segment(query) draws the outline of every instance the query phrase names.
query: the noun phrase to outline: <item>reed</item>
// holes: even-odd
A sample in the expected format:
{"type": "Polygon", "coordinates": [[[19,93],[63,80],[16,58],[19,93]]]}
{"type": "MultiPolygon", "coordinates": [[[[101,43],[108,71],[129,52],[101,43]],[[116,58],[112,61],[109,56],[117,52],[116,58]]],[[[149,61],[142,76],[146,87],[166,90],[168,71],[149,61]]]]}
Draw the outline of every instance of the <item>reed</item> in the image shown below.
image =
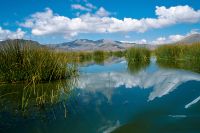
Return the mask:
{"type": "Polygon", "coordinates": [[[157,57],[157,62],[159,66],[169,68],[175,68],[189,70],[200,73],[200,43],[194,43],[189,45],[185,44],[180,44],[168,45],[164,45],[159,47],[155,50],[155,54],[157,57]]]}
{"type": "Polygon", "coordinates": [[[93,54],[93,59],[95,63],[100,64],[104,63],[105,59],[107,59],[109,56],[109,52],[103,51],[94,51],[93,54]]]}
{"type": "Polygon", "coordinates": [[[167,60],[179,61],[182,60],[188,61],[189,60],[194,60],[199,61],[200,59],[200,43],[194,43],[190,45],[182,44],[166,45],[165,45],[158,47],[155,51],[155,55],[156,53],[157,59],[158,61],[167,60]]]}
{"type": "Polygon", "coordinates": [[[0,49],[0,81],[7,82],[15,82],[19,81],[32,82],[49,81],[61,79],[69,77],[74,73],[76,69],[75,66],[67,63],[67,57],[60,54],[50,49],[43,47],[35,46],[30,43],[22,43],[18,40],[13,40],[11,41],[7,41],[7,43],[1,46],[0,49]]]}
{"type": "Polygon", "coordinates": [[[126,59],[129,63],[142,62],[149,62],[150,60],[150,54],[151,54],[150,50],[149,50],[146,48],[131,48],[126,51],[126,56],[125,54],[126,59]]]}
{"type": "Polygon", "coordinates": [[[148,66],[150,62],[150,57],[151,53],[150,50],[149,50],[146,48],[132,48],[128,49],[125,53],[125,57],[127,61],[128,69],[130,72],[134,74],[138,72],[142,69],[148,66]]]}

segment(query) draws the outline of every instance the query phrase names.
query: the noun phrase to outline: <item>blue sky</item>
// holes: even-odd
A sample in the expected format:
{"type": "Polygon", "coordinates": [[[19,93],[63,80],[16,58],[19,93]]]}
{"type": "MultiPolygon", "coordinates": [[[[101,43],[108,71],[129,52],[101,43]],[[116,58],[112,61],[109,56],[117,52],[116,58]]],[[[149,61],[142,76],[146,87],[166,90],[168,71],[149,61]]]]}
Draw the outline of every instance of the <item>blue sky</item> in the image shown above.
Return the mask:
{"type": "Polygon", "coordinates": [[[38,41],[42,43],[55,43],[69,41],[82,38],[95,40],[102,39],[109,39],[121,41],[127,41],[141,43],[149,43],[156,44],[176,41],[188,35],[199,32],[200,26],[200,4],[198,0],[122,0],[49,0],[42,0],[38,1],[34,0],[1,0],[0,9],[0,40],[20,38],[30,39],[38,41]]]}

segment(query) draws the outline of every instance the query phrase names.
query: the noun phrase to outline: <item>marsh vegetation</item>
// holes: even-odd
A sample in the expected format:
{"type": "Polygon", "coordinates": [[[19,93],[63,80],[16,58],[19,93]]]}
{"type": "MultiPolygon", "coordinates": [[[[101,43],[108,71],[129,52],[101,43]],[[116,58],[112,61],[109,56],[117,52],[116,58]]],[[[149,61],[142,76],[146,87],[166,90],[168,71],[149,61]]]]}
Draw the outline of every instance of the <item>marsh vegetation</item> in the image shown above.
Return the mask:
{"type": "Polygon", "coordinates": [[[148,66],[150,62],[150,58],[151,54],[150,50],[149,50],[145,48],[130,48],[132,49],[128,49],[126,52],[125,57],[127,61],[128,66],[128,70],[132,73],[135,73],[148,66]]]}
{"type": "Polygon", "coordinates": [[[172,68],[176,68],[190,70],[197,72],[200,72],[200,43],[194,43],[189,45],[183,44],[165,45],[159,47],[155,50],[155,54],[157,58],[157,63],[162,67],[172,68]]]}
{"type": "Polygon", "coordinates": [[[18,40],[12,40],[3,45],[1,45],[0,50],[0,82],[9,82],[14,83],[20,81],[31,83],[42,82],[58,80],[65,79],[77,75],[78,69],[78,64],[83,64],[87,62],[93,62],[97,64],[103,64],[109,57],[126,58],[127,62],[130,69],[129,70],[133,72],[138,69],[144,67],[148,65],[150,61],[151,54],[154,53],[157,58],[157,62],[160,66],[169,67],[174,67],[186,69],[191,69],[189,65],[192,64],[196,67],[194,71],[200,71],[200,43],[195,43],[191,45],[173,44],[175,45],[163,45],[154,50],[153,52],[146,48],[130,48],[126,50],[122,51],[90,51],[68,52],[62,52],[51,49],[44,46],[40,46],[33,44],[30,42],[22,42],[18,40]]]}
{"type": "Polygon", "coordinates": [[[155,53],[159,61],[160,60],[177,60],[175,61],[180,60],[196,60],[196,61],[200,60],[200,43],[195,43],[190,45],[188,44],[189,45],[183,44],[179,44],[163,45],[161,46],[156,49],[155,53]]]}
{"type": "Polygon", "coordinates": [[[19,81],[32,82],[39,82],[56,80],[63,79],[69,77],[74,73],[76,69],[74,65],[70,65],[67,63],[67,59],[65,56],[61,56],[60,54],[55,52],[50,49],[41,47],[33,46],[31,44],[21,43],[17,40],[13,41],[7,41],[7,44],[1,46],[0,49],[0,81],[3,82],[15,82],[19,81]]]}

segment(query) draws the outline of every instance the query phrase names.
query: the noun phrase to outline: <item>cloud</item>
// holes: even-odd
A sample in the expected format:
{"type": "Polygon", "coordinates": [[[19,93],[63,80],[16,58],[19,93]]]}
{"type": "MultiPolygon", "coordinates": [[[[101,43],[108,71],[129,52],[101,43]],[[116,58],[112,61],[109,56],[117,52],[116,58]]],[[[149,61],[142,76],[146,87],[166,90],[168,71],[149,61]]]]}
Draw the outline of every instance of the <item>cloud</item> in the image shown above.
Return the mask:
{"type": "Polygon", "coordinates": [[[178,35],[171,35],[170,34],[169,39],[171,42],[175,42],[179,41],[185,37],[184,35],[180,35],[176,34],[178,35]]]}
{"type": "Polygon", "coordinates": [[[164,37],[160,37],[156,39],[157,40],[152,41],[152,44],[163,44],[167,42],[167,39],[164,37]]]}
{"type": "Polygon", "coordinates": [[[72,4],[71,7],[72,9],[84,11],[91,11],[91,9],[87,7],[83,6],[79,4],[72,4]]]}
{"type": "MultiPolygon", "coordinates": [[[[139,39],[141,40],[128,41],[121,41],[119,42],[126,43],[130,43],[143,44],[147,44],[149,42],[145,39],[139,39]]],[[[127,39],[129,39],[128,37],[127,39]]]]}
{"type": "Polygon", "coordinates": [[[197,29],[192,29],[190,32],[184,35],[177,34],[173,35],[169,35],[168,37],[159,37],[153,41],[147,43],[154,44],[161,44],[174,43],[179,41],[188,36],[191,36],[189,35],[200,33],[198,31],[200,30],[197,29]]]}
{"type": "Polygon", "coordinates": [[[77,10],[90,12],[95,9],[97,8],[97,7],[90,3],[86,1],[84,1],[85,3],[85,5],[77,4],[72,4],[71,7],[73,10],[77,10]]]}
{"type": "Polygon", "coordinates": [[[186,34],[181,35],[179,34],[170,35],[166,37],[159,37],[152,41],[147,40],[145,39],[130,41],[121,41],[124,42],[134,43],[141,44],[152,44],[157,45],[161,44],[174,43],[179,41],[183,39],[188,36],[192,35],[193,34],[200,34],[199,29],[192,29],[191,31],[186,34]]]}
{"type": "Polygon", "coordinates": [[[97,7],[90,3],[86,3],[86,6],[91,9],[96,9],[97,7]]]}
{"type": "Polygon", "coordinates": [[[179,41],[189,35],[190,34],[182,35],[176,34],[174,35],[170,35],[167,37],[159,37],[152,41],[148,41],[149,44],[154,44],[158,45],[161,44],[174,43],[179,41]]]}
{"type": "Polygon", "coordinates": [[[1,40],[12,39],[20,39],[24,37],[25,33],[24,31],[23,31],[19,28],[15,31],[14,32],[6,29],[3,29],[1,26],[0,28],[0,40],[3,41],[1,40]]]}
{"type": "MultiPolygon", "coordinates": [[[[43,12],[38,12],[32,15],[21,24],[21,26],[32,29],[32,34],[37,36],[57,34],[62,35],[66,38],[75,36],[84,33],[104,33],[127,32],[144,32],[150,29],[154,29],[161,28],[172,25],[182,23],[198,23],[200,20],[200,10],[195,10],[187,5],[185,6],[179,6],[171,7],[167,8],[163,6],[159,7],[157,5],[155,12],[157,16],[156,18],[140,18],[142,19],[126,18],[120,19],[110,16],[111,14],[101,6],[95,13],[87,13],[79,16],[75,18],[71,18],[54,13],[49,7],[43,12]]],[[[86,9],[77,5],[73,7],[85,10],[92,9],[90,8],[86,9]]],[[[156,41],[164,41],[161,38],[156,41]]],[[[176,37],[172,37],[173,40],[176,37]]]]}
{"type": "Polygon", "coordinates": [[[183,39],[188,36],[192,35],[193,34],[200,34],[199,29],[192,29],[191,31],[186,34],[180,35],[181,34],[170,35],[166,37],[159,37],[152,41],[146,40],[145,38],[140,40],[126,41],[122,41],[120,42],[129,43],[144,44],[152,44],[156,45],[163,44],[174,43],[179,41],[183,39]]]}
{"type": "Polygon", "coordinates": [[[146,39],[143,39],[135,41],[135,43],[140,44],[147,44],[147,40],[146,39]]]}
{"type": "Polygon", "coordinates": [[[96,15],[98,15],[100,17],[106,17],[110,15],[111,14],[102,7],[100,7],[98,11],[97,10],[96,15]]]}
{"type": "Polygon", "coordinates": [[[167,9],[167,8],[163,6],[159,7],[157,5],[156,10],[156,15],[160,16],[159,17],[159,19],[163,19],[164,20],[172,22],[170,23],[185,22],[195,22],[199,21],[200,17],[200,10],[196,11],[192,8],[187,5],[185,6],[179,6],[171,7],[167,9]]]}

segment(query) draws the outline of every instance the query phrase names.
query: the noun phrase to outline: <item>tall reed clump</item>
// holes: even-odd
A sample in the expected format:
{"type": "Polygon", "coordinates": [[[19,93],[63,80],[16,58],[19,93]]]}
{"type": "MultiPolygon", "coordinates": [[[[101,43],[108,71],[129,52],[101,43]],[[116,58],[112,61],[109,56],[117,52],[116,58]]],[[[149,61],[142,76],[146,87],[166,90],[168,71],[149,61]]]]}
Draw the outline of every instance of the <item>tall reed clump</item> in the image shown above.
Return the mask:
{"type": "Polygon", "coordinates": [[[48,81],[62,79],[72,75],[74,70],[75,70],[73,66],[69,65],[67,65],[66,58],[65,58],[59,54],[50,49],[38,46],[36,46],[30,43],[21,43],[20,40],[10,40],[12,41],[7,41],[6,44],[2,45],[0,48],[0,81],[6,82],[10,82],[23,81],[28,82],[32,81],[33,82],[48,81]]]}
{"type": "Polygon", "coordinates": [[[149,62],[150,60],[150,54],[151,54],[150,50],[149,50],[146,48],[131,48],[127,50],[126,53],[125,58],[126,56],[127,61],[131,63],[138,62],[149,62]]]}
{"type": "Polygon", "coordinates": [[[155,53],[157,57],[157,63],[162,67],[174,68],[178,68],[190,70],[197,72],[200,72],[200,43],[194,43],[192,44],[187,44],[189,45],[183,44],[165,45],[158,47],[155,51],[155,53]]]}
{"type": "Polygon", "coordinates": [[[164,45],[159,47],[155,50],[155,54],[156,54],[158,60],[177,60],[175,61],[182,60],[200,60],[200,43],[193,43],[195,44],[187,45],[176,44],[172,45],[164,45]]]}
{"type": "Polygon", "coordinates": [[[131,48],[127,50],[125,56],[126,59],[128,64],[128,70],[133,73],[135,73],[144,68],[150,63],[150,57],[151,53],[150,50],[149,50],[146,48],[131,48]]]}
{"type": "Polygon", "coordinates": [[[104,51],[94,51],[93,54],[93,60],[98,64],[102,64],[108,56],[110,54],[108,52],[104,51]]]}

